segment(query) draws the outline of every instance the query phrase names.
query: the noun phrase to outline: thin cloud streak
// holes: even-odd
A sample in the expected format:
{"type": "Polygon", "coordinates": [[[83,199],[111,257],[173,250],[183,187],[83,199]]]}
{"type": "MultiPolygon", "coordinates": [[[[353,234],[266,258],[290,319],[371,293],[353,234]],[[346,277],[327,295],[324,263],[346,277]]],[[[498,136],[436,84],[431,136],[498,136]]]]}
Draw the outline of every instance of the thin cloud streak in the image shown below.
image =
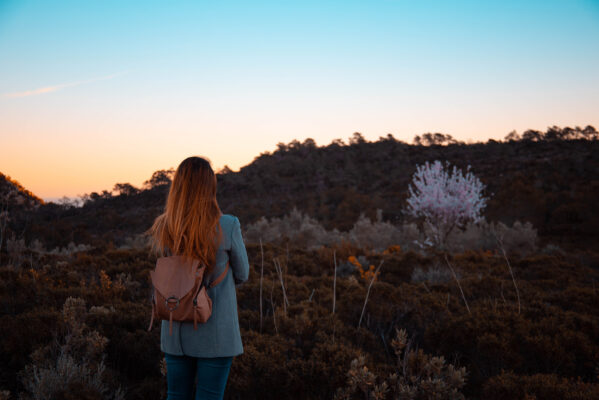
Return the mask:
{"type": "Polygon", "coordinates": [[[101,77],[94,78],[86,80],[67,83],[44,87],[32,90],[20,92],[6,93],[2,96],[8,98],[19,98],[33,96],[58,91],[68,87],[72,87],[90,83],[105,80],[109,80],[114,78],[118,76],[126,74],[128,72],[120,72],[117,73],[101,77]]]}

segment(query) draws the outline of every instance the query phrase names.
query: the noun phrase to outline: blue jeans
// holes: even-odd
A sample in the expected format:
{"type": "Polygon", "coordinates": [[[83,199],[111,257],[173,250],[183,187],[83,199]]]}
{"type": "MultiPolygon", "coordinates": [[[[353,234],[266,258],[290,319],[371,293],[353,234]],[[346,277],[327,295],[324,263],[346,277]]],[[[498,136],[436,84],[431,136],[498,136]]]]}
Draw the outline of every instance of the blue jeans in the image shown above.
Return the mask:
{"type": "Polygon", "coordinates": [[[200,358],[184,355],[181,356],[164,353],[167,366],[167,400],[221,400],[223,397],[233,357],[200,358]],[[194,397],[194,381],[197,376],[197,386],[194,397]]]}

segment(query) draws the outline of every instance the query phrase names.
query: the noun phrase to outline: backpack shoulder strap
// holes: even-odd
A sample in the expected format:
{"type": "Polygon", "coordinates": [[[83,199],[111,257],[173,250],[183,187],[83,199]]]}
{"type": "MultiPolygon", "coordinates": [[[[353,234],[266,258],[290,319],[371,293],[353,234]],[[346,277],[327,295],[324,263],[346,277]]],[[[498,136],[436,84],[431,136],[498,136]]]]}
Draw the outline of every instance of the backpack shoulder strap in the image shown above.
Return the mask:
{"type": "Polygon", "coordinates": [[[214,280],[209,286],[209,288],[211,288],[215,286],[222,281],[225,277],[228,271],[229,267],[229,263],[227,260],[227,264],[225,269],[219,276],[219,277],[214,280]]]}

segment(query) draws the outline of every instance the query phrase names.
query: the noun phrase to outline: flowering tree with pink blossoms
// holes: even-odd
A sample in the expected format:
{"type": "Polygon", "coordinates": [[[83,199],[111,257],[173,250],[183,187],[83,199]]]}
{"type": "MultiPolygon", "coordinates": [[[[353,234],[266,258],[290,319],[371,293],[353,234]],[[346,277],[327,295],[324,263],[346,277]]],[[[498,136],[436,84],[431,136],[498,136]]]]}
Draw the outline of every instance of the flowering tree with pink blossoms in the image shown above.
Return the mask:
{"type": "Polygon", "coordinates": [[[469,170],[469,164],[465,175],[454,166],[450,174],[448,162],[446,161],[447,171],[439,160],[435,160],[431,165],[428,161],[423,165],[418,165],[409,189],[410,196],[407,200],[407,213],[415,217],[423,217],[430,231],[428,235],[429,243],[439,247],[444,247],[448,236],[455,227],[461,228],[469,221],[478,222],[481,218],[481,210],[485,207],[486,199],[482,196],[483,184],[469,170]]]}

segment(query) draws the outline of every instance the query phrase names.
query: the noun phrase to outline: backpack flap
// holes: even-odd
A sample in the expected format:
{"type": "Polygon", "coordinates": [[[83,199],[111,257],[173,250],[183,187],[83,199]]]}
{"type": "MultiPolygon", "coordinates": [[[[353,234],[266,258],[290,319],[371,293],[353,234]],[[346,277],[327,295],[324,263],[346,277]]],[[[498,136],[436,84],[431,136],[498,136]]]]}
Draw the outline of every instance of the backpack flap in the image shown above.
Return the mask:
{"type": "Polygon", "coordinates": [[[158,257],[155,270],[150,272],[152,282],[156,290],[165,298],[173,297],[180,299],[190,292],[194,287],[197,276],[199,261],[197,259],[185,262],[183,256],[158,257]]]}

